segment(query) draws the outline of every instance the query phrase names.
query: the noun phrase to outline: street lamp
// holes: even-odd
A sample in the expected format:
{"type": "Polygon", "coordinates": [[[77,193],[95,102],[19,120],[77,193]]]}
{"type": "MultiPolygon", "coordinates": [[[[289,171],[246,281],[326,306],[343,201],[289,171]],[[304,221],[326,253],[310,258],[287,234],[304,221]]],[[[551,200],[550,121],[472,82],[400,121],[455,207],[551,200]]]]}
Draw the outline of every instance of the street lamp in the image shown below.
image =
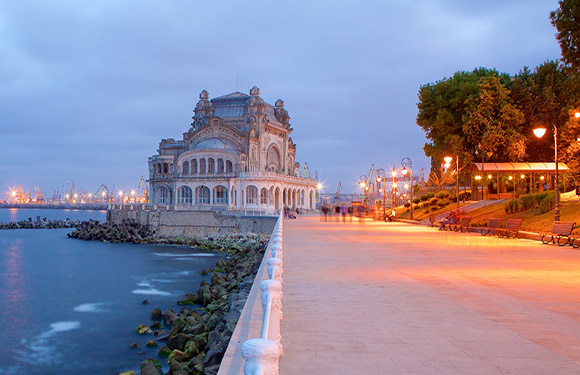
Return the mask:
{"type": "Polygon", "coordinates": [[[382,180],[383,184],[383,188],[382,190],[383,196],[382,200],[383,212],[383,220],[386,220],[386,209],[385,205],[386,201],[386,178],[385,174],[386,174],[385,170],[381,168],[380,168],[376,170],[377,176],[376,180],[380,189],[380,184],[382,180]]]}
{"type": "Polygon", "coordinates": [[[409,172],[410,174],[410,219],[413,220],[413,180],[412,163],[411,159],[407,157],[406,157],[402,159],[401,164],[403,168],[402,172],[404,176],[409,172]]]}
{"type": "Polygon", "coordinates": [[[397,186],[396,180],[397,172],[395,166],[393,166],[393,169],[391,173],[392,175],[392,204],[391,208],[394,209],[395,205],[395,190],[397,186]]]}
{"type": "MultiPolygon", "coordinates": [[[[459,160],[457,155],[456,160],[456,177],[457,175],[456,182],[456,188],[457,192],[456,194],[457,206],[458,211],[460,206],[459,201],[459,160]]],[[[449,167],[451,162],[454,158],[450,156],[445,156],[444,159],[446,166],[447,164],[447,168],[449,167]]]]}
{"type": "Polygon", "coordinates": [[[365,195],[365,197],[363,203],[365,205],[366,205],[367,197],[367,186],[366,181],[367,177],[365,175],[361,175],[359,178],[359,185],[360,187],[363,191],[365,195]]]}
{"type": "MultiPolygon", "coordinates": [[[[558,184],[559,180],[558,157],[558,149],[557,144],[558,130],[556,125],[554,123],[553,127],[554,137],[555,163],[555,208],[554,213],[555,221],[560,221],[559,187],[558,184]]],[[[533,129],[533,132],[536,137],[541,138],[544,136],[547,130],[545,127],[540,127],[533,129]]],[[[580,118],[580,113],[576,112],[575,115],[576,118],[580,118]]]]}

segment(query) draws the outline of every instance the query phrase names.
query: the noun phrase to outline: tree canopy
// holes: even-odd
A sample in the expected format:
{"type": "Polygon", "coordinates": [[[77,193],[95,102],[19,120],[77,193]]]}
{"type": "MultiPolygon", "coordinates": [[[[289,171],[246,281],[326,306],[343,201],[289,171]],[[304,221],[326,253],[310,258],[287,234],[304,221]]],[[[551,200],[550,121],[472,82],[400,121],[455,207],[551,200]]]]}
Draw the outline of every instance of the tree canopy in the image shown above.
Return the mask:
{"type": "Polygon", "coordinates": [[[550,14],[552,24],[558,31],[556,38],[561,46],[563,60],[578,74],[580,71],[580,2],[577,0],[559,0],[559,8],[550,14]]]}
{"type": "Polygon", "coordinates": [[[532,129],[541,125],[549,129],[556,125],[561,135],[559,145],[563,149],[562,160],[569,161],[576,153],[566,151],[570,147],[576,148],[578,119],[569,114],[580,104],[578,79],[571,75],[561,62],[547,61],[531,71],[527,66],[514,76],[483,68],[478,68],[471,72],[457,72],[452,77],[421,86],[419,93],[417,124],[425,131],[428,141],[423,148],[427,157],[431,157],[433,166],[439,165],[445,155],[458,155],[463,166],[475,161],[509,162],[522,161],[553,161],[553,138],[539,139],[533,136],[532,129]]]}

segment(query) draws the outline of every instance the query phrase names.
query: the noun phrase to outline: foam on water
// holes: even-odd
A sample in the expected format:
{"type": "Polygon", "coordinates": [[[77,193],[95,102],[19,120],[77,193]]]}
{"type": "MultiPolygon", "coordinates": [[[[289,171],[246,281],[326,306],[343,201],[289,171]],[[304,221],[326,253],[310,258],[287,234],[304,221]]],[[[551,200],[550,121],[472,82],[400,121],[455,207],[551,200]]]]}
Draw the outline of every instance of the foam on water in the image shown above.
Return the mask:
{"type": "Polygon", "coordinates": [[[144,295],[152,295],[167,296],[171,296],[171,293],[152,288],[150,289],[136,289],[132,291],[133,294],[144,295]]]}
{"type": "Polygon", "coordinates": [[[49,330],[42,333],[29,341],[24,339],[22,342],[28,349],[27,351],[18,351],[16,357],[19,361],[28,363],[41,364],[45,365],[58,363],[60,360],[60,355],[56,352],[56,348],[54,345],[50,345],[49,339],[60,333],[77,329],[82,325],[77,321],[62,321],[60,322],[52,323],[49,330]]]}
{"type": "Polygon", "coordinates": [[[106,303],[85,303],[87,304],[82,304],[73,308],[74,312],[88,312],[99,313],[104,312],[107,310],[104,308],[105,304],[106,303]]]}
{"type": "Polygon", "coordinates": [[[184,254],[170,253],[154,253],[154,255],[164,257],[212,257],[216,254],[202,253],[184,254]]]}

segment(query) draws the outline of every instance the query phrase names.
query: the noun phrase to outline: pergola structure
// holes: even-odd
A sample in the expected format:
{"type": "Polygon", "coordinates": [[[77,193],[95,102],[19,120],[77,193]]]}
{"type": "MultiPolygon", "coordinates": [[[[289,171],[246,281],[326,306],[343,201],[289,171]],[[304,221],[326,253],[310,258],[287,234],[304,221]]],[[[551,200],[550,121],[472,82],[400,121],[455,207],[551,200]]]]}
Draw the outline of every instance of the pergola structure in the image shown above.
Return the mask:
{"type": "MultiPolygon", "coordinates": [[[[555,181],[555,163],[531,162],[533,163],[472,163],[470,170],[472,177],[472,187],[482,189],[483,197],[487,199],[507,199],[515,197],[517,192],[523,190],[527,193],[541,192],[548,188],[553,189],[555,181]],[[494,187],[494,193],[489,192],[489,185],[494,187]]],[[[559,172],[564,174],[570,170],[565,163],[558,163],[559,172]]],[[[478,193],[478,198],[482,195],[478,193]]]]}

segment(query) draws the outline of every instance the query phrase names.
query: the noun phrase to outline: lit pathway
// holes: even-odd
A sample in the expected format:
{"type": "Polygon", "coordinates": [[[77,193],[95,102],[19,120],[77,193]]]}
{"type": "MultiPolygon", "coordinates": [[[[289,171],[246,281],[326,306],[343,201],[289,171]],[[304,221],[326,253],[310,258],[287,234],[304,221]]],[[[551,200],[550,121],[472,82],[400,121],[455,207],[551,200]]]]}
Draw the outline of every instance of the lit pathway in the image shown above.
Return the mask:
{"type": "Polygon", "coordinates": [[[441,232],[431,228],[397,223],[320,222],[318,217],[301,217],[296,220],[284,220],[284,296],[282,334],[285,353],[280,360],[281,375],[316,374],[453,374],[515,374],[580,374],[580,251],[545,245],[529,240],[505,240],[473,234],[441,232]]]}

